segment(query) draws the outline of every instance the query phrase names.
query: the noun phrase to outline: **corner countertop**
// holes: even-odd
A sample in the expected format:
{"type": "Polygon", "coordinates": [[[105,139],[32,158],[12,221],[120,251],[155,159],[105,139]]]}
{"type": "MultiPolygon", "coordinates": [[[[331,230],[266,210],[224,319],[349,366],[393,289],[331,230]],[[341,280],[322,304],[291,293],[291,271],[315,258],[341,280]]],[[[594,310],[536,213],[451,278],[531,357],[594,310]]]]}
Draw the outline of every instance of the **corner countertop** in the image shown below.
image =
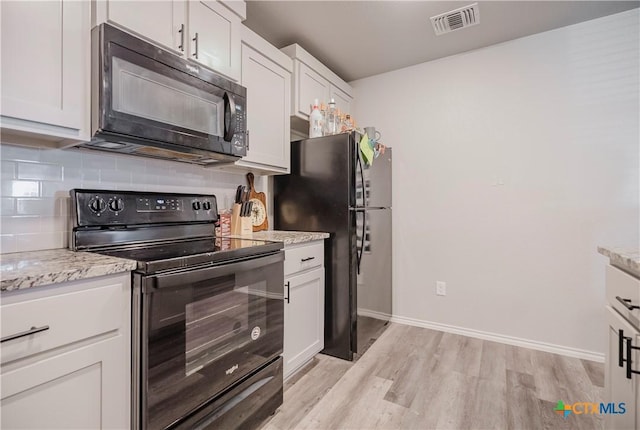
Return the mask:
{"type": "Polygon", "coordinates": [[[0,255],[0,292],[21,290],[34,287],[119,273],[135,270],[136,266],[135,261],[87,252],[75,252],[68,249],[56,249],[50,250],[14,253],[0,255]]]}
{"type": "Polygon", "coordinates": [[[322,240],[330,237],[330,233],[320,232],[285,231],[270,230],[266,231],[255,232],[251,235],[243,236],[233,236],[231,237],[245,238],[249,238],[268,241],[281,242],[287,245],[304,243],[318,240],[322,240]]]}
{"type": "Polygon", "coordinates": [[[640,278],[640,248],[630,248],[608,247],[600,246],[597,248],[599,253],[608,257],[609,257],[611,265],[618,267],[631,273],[640,278]]]}

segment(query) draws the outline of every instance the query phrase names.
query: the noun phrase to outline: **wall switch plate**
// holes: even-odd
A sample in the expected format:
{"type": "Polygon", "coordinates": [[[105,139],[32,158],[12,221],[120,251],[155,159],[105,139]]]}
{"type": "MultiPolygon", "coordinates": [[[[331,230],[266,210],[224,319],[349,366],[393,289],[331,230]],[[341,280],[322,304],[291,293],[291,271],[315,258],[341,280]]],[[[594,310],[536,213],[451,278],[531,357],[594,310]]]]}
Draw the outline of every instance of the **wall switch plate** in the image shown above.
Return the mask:
{"type": "Polygon", "coordinates": [[[436,295],[442,296],[446,296],[446,282],[442,281],[436,281],[436,295]]]}

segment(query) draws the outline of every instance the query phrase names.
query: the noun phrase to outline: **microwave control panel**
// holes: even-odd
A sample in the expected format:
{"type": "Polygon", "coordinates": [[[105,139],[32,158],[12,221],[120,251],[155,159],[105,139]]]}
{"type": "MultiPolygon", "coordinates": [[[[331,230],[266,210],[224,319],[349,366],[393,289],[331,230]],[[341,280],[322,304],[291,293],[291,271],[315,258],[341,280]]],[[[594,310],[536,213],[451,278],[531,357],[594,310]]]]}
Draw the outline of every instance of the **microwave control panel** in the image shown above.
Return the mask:
{"type": "Polygon", "coordinates": [[[244,98],[237,97],[235,106],[236,110],[236,123],[235,132],[232,141],[232,154],[235,155],[242,156],[246,155],[249,144],[248,141],[248,136],[246,118],[246,103],[244,98]]]}

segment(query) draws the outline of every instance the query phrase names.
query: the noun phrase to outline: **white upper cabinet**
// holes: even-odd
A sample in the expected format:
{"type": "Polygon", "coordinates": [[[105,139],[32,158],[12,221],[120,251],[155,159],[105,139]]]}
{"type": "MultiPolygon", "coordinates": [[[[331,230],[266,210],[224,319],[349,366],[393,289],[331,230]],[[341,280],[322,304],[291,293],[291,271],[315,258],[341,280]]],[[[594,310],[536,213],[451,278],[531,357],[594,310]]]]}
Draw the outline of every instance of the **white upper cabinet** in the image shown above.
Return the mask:
{"type": "Polygon", "coordinates": [[[42,139],[42,144],[55,147],[89,139],[90,20],[90,3],[82,1],[64,0],[36,2],[6,1],[0,2],[2,52],[0,122],[4,143],[29,143],[35,139],[42,139]]]}
{"type": "Polygon", "coordinates": [[[97,4],[98,22],[108,21],[119,24],[124,27],[159,44],[176,51],[184,52],[187,35],[181,31],[186,22],[186,4],[184,0],[165,0],[163,1],[99,1],[97,4]]]}
{"type": "Polygon", "coordinates": [[[349,113],[353,96],[353,88],[305,50],[296,43],[280,49],[294,61],[294,76],[292,88],[292,106],[291,115],[307,120],[309,119],[310,107],[315,98],[321,103],[328,104],[331,98],[335,99],[337,107],[345,113],[349,113]]]}
{"type": "Polygon", "coordinates": [[[236,81],[240,81],[240,65],[241,61],[240,40],[241,20],[237,15],[217,1],[189,1],[189,32],[190,56],[197,61],[236,81]]]}
{"type": "Polygon", "coordinates": [[[247,88],[247,127],[249,131],[249,145],[246,156],[236,164],[246,167],[253,167],[263,173],[288,173],[290,162],[290,124],[289,120],[292,60],[249,29],[243,26],[242,33],[242,67],[241,84],[247,88]]]}
{"type": "Polygon", "coordinates": [[[240,64],[241,60],[240,41],[241,22],[246,16],[246,4],[242,1],[203,1],[189,0],[141,1],[98,0],[96,4],[96,25],[105,22],[113,23],[202,64],[235,81],[240,81],[240,64]]]}

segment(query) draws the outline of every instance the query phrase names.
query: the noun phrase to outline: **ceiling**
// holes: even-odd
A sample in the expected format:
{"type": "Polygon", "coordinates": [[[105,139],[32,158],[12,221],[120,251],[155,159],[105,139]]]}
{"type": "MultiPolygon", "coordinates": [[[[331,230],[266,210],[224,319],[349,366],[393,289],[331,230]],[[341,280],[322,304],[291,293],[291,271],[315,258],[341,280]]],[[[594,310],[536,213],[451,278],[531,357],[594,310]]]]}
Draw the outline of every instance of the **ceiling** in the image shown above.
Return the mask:
{"type": "Polygon", "coordinates": [[[429,17],[474,3],[470,1],[272,1],[247,1],[247,18],[244,24],[279,48],[296,42],[345,80],[349,81],[386,72],[537,33],[616,13],[640,6],[640,1],[479,1],[480,24],[439,36],[435,35],[429,17]]]}

